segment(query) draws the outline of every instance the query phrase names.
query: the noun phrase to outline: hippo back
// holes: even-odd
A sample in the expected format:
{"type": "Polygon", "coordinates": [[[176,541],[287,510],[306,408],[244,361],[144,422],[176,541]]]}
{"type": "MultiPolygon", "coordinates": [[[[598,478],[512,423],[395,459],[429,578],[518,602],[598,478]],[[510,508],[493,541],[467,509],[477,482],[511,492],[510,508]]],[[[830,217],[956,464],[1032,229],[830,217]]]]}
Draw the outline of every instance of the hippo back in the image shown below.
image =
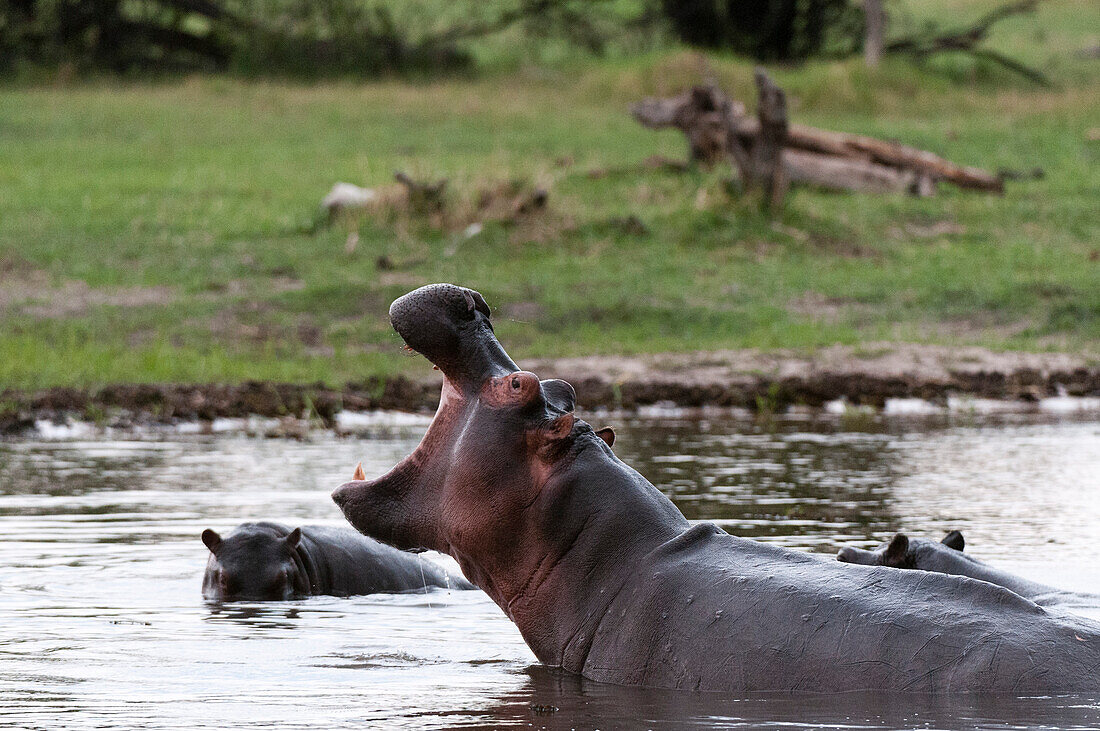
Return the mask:
{"type": "Polygon", "coordinates": [[[618,683],[709,690],[724,689],[842,691],[874,688],[907,691],[953,692],[1060,690],[1100,690],[1100,625],[1082,618],[1049,615],[1043,608],[1003,588],[969,578],[875,566],[847,566],[823,558],[728,535],[713,525],[698,525],[649,554],[615,596],[594,632],[580,635],[576,642],[587,645],[582,673],[589,678],[618,683]]]}
{"type": "Polygon", "coordinates": [[[435,563],[419,555],[398,550],[362,535],[349,528],[323,526],[304,526],[297,553],[310,580],[311,593],[344,596],[378,593],[396,593],[423,590],[432,587],[462,589],[473,588],[465,580],[454,576],[435,563]]]}

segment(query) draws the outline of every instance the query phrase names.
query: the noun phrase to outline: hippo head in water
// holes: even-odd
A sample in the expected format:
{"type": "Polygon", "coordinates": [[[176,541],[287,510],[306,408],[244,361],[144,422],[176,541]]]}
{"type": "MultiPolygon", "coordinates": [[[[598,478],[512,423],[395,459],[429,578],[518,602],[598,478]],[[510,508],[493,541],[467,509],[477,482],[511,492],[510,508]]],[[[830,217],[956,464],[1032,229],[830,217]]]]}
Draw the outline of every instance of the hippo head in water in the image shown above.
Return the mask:
{"type": "Polygon", "coordinates": [[[284,527],[265,523],[250,523],[241,525],[224,538],[211,529],[204,530],[201,537],[210,552],[202,589],[204,598],[222,601],[280,601],[309,594],[309,587],[296,556],[296,550],[301,539],[301,530],[297,528],[289,531],[284,527]]]}
{"type": "Polygon", "coordinates": [[[882,544],[872,551],[853,547],[844,547],[838,552],[837,559],[842,562],[866,565],[879,565],[905,569],[916,569],[946,573],[960,573],[948,568],[958,561],[965,546],[964,538],[958,530],[952,530],[939,542],[922,539],[911,539],[906,534],[898,533],[889,541],[882,544]]]}
{"type": "Polygon", "coordinates": [[[355,480],[339,487],[332,496],[352,525],[365,534],[402,549],[432,549],[454,556],[468,577],[512,615],[509,605],[536,582],[580,534],[592,507],[584,505],[588,498],[572,490],[580,465],[617,462],[610,449],[614,436],[609,428],[597,432],[574,416],[575,390],[562,380],[543,380],[517,366],[495,338],[488,305],[478,292],[449,284],[424,286],[396,300],[390,308],[391,323],[410,349],[424,355],[444,376],[439,406],[431,425],[415,450],[388,473],[374,480],[355,480]]]}

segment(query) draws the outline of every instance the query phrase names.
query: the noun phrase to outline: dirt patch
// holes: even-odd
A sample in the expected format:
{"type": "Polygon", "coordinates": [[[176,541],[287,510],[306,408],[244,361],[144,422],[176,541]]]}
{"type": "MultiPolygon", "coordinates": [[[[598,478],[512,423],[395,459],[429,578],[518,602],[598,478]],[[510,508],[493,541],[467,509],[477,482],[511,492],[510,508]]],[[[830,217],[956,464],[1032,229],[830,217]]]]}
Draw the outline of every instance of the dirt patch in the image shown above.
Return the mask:
{"type": "Polygon", "coordinates": [[[830,324],[840,323],[847,317],[853,315],[869,315],[873,309],[871,306],[848,298],[840,297],[830,297],[814,292],[807,292],[787,302],[786,307],[787,311],[793,315],[804,317],[830,324]]]}
{"type": "Polygon", "coordinates": [[[839,398],[882,407],[887,398],[922,398],[940,402],[952,395],[969,394],[985,398],[1032,400],[1053,395],[1100,396],[1100,369],[1098,358],[1055,353],[994,352],[983,348],[884,343],[858,347],[832,346],[809,354],[790,351],[766,352],[750,350],[615,357],[605,356],[528,362],[523,365],[543,377],[565,378],[577,389],[579,403],[588,406],[617,406],[629,408],[667,401],[682,406],[734,406],[755,409],[763,402],[774,408],[796,403],[815,407],[839,398]]]}
{"type": "Polygon", "coordinates": [[[519,301],[506,304],[502,310],[501,315],[504,319],[512,320],[522,322],[537,322],[543,319],[547,314],[546,308],[538,302],[530,301],[519,301]]]}
{"type": "Polygon", "coordinates": [[[266,294],[278,294],[304,290],[305,282],[295,277],[275,273],[271,277],[252,280],[235,279],[224,282],[213,282],[206,286],[207,291],[216,296],[239,296],[260,291],[266,294]]]}
{"type": "Polygon", "coordinates": [[[160,286],[150,287],[131,287],[93,288],[81,280],[64,280],[59,283],[55,282],[44,271],[12,269],[0,272],[0,312],[7,311],[43,319],[51,319],[82,316],[96,306],[138,307],[170,304],[178,298],[174,288],[160,286]]]}
{"type": "Polygon", "coordinates": [[[894,328],[893,336],[901,338],[906,337],[935,339],[946,338],[963,342],[995,337],[1006,340],[1037,328],[1040,323],[1032,319],[1006,320],[999,312],[976,310],[965,316],[944,318],[939,320],[906,324],[903,328],[894,328]]]}
{"type": "MultiPolygon", "coordinates": [[[[1082,356],[1054,353],[996,352],[976,347],[956,348],[883,342],[859,347],[833,346],[810,353],[743,350],[627,356],[604,356],[524,361],[522,365],[543,377],[563,378],[575,386],[581,410],[603,407],[630,409],[663,402],[683,406],[714,406],[776,409],[792,404],[818,406],[841,397],[858,404],[883,405],[888,398],[921,398],[940,402],[953,395],[1033,401],[1050,395],[1100,396],[1100,354],[1082,356]]],[[[192,385],[116,385],[95,389],[56,388],[33,392],[7,391],[0,394],[0,433],[13,433],[32,426],[36,419],[73,417],[99,420],[107,417],[115,422],[201,420],[252,415],[317,419],[329,425],[340,410],[394,409],[429,412],[438,404],[440,377],[422,365],[409,370],[431,375],[370,380],[334,389],[323,384],[308,385],[264,382],[192,385]]]]}

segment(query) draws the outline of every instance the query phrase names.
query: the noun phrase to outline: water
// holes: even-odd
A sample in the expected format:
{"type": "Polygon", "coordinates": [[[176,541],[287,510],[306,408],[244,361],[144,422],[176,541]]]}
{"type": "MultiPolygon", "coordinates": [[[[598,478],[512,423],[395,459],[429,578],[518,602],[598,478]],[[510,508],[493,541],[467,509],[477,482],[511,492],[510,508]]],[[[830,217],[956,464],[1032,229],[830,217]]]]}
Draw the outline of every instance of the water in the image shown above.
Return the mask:
{"type": "MultiPolygon", "coordinates": [[[[199,594],[206,552],[198,537],[204,527],[223,531],[248,518],[341,525],[342,518],[327,496],[362,460],[368,475],[383,472],[416,445],[426,420],[357,421],[366,433],[350,438],[317,431],[304,441],[251,438],[238,433],[188,434],[177,430],[119,434],[67,429],[0,444],[0,727],[41,729],[370,728],[682,728],[1099,728],[1100,698],[984,698],[871,694],[828,696],[693,694],[605,686],[541,668],[504,615],[479,591],[311,600],[274,604],[207,604],[199,594]]],[[[592,420],[617,426],[617,453],[671,496],[689,518],[716,521],[729,531],[799,549],[832,553],[845,543],[871,546],[899,529],[930,538],[956,527],[965,533],[969,551],[1002,566],[1067,589],[1100,591],[1096,549],[1100,523],[1100,422],[1012,416],[976,421],[944,416],[928,419],[785,419],[763,424],[725,415],[667,415],[592,420]]]]}

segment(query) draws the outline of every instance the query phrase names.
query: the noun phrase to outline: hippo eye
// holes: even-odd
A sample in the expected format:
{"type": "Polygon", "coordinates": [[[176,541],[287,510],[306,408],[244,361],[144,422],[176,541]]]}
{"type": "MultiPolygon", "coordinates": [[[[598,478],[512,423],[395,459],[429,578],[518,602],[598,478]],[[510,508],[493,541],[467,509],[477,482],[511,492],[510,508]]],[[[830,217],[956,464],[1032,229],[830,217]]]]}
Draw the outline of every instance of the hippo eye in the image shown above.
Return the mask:
{"type": "Polygon", "coordinates": [[[519,390],[521,386],[520,378],[514,376],[511,381],[512,388],[515,390],[519,390]]]}

